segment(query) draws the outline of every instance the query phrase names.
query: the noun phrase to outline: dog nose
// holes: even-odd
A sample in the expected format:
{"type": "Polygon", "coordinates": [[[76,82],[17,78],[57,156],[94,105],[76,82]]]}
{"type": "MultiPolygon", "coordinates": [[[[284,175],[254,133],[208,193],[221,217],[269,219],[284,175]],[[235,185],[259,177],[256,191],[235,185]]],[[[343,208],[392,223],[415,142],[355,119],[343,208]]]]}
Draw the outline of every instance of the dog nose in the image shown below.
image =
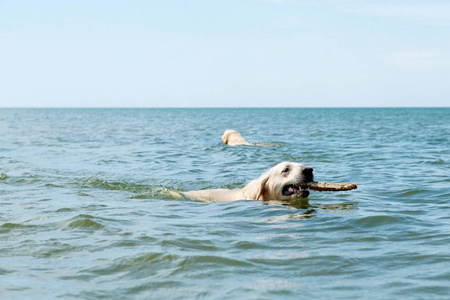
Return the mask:
{"type": "Polygon", "coordinates": [[[302,171],[302,172],[304,175],[306,180],[309,181],[313,181],[313,168],[309,167],[305,167],[302,171]]]}
{"type": "Polygon", "coordinates": [[[302,170],[303,174],[307,175],[312,174],[313,170],[314,169],[310,167],[306,167],[302,170]]]}

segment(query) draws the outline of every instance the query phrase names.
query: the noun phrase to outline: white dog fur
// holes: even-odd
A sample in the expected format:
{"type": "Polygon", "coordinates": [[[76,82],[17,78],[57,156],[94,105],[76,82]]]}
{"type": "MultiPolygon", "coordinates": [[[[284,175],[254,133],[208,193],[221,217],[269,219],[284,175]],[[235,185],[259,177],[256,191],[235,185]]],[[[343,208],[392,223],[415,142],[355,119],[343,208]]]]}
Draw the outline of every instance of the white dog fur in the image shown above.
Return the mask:
{"type": "Polygon", "coordinates": [[[242,145],[253,145],[249,143],[241,136],[241,134],[240,133],[234,130],[226,130],[222,136],[222,138],[223,144],[227,144],[231,146],[242,145]]]}
{"type": "Polygon", "coordinates": [[[243,188],[230,190],[226,189],[218,189],[191,191],[183,193],[187,198],[210,202],[217,202],[241,200],[283,200],[305,198],[309,195],[309,190],[298,186],[307,182],[313,181],[313,169],[309,167],[304,167],[302,164],[293,162],[283,162],[278,164],[263,174],[257,179],[252,181],[243,188]]]}

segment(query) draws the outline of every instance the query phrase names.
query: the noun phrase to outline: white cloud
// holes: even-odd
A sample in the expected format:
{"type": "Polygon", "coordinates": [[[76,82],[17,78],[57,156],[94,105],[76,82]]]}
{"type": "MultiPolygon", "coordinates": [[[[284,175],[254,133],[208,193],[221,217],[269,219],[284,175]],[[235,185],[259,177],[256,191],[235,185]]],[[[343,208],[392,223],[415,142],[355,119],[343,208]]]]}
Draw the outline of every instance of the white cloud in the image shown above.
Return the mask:
{"type": "Polygon", "coordinates": [[[423,22],[430,25],[439,26],[450,26],[450,2],[427,2],[429,3],[415,4],[368,4],[357,7],[346,7],[341,9],[342,11],[365,16],[371,16],[392,17],[408,19],[423,22]]]}
{"type": "Polygon", "coordinates": [[[403,51],[394,53],[390,57],[391,60],[396,66],[410,68],[436,68],[444,66],[448,66],[449,60],[450,58],[438,51],[432,50],[423,51],[411,50],[409,51],[403,51]]]}

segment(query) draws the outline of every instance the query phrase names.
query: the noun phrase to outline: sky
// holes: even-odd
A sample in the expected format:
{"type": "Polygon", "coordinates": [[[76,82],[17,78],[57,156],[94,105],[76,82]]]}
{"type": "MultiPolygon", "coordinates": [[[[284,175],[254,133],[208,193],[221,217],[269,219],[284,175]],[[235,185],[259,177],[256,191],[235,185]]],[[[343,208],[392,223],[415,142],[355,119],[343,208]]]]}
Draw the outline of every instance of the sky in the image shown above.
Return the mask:
{"type": "Polygon", "coordinates": [[[0,0],[0,107],[449,107],[450,101],[450,1],[316,0],[126,0],[0,0]]]}

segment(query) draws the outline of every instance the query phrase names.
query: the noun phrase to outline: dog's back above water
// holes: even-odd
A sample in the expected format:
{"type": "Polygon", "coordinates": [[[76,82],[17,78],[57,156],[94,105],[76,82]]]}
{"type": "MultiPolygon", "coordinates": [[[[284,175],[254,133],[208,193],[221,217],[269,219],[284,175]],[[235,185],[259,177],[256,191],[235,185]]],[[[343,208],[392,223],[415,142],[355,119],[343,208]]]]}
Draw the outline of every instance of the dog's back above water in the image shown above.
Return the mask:
{"type": "Polygon", "coordinates": [[[313,181],[313,168],[306,167],[299,163],[291,162],[283,162],[278,164],[242,188],[230,190],[228,189],[218,189],[191,191],[183,193],[187,198],[210,202],[217,202],[241,200],[282,200],[308,198],[309,193],[308,188],[301,187],[306,183],[313,181]]]}

